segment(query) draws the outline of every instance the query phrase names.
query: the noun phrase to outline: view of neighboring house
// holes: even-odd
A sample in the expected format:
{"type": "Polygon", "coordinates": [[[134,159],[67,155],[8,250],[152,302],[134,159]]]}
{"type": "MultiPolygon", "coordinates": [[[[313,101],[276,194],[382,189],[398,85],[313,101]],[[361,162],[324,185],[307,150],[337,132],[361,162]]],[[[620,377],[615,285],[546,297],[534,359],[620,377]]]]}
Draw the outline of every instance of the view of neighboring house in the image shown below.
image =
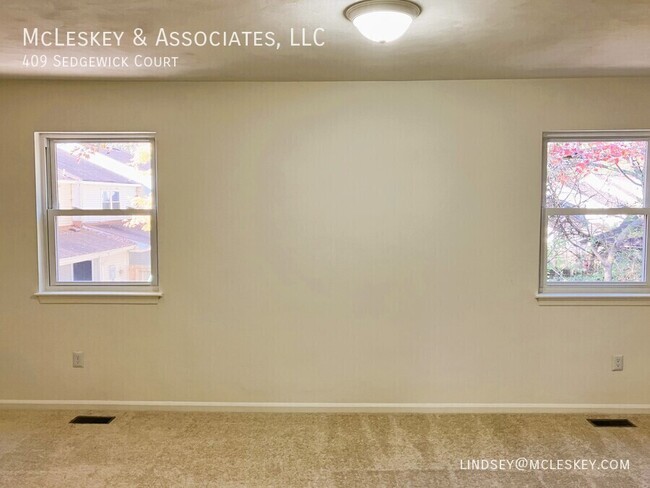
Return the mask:
{"type": "MultiPolygon", "coordinates": [[[[59,216],[56,223],[57,231],[57,282],[93,281],[98,282],[116,282],[149,281],[151,274],[151,244],[150,233],[147,227],[127,216],[103,215],[83,215],[79,216],[59,216]]],[[[101,149],[93,153],[78,155],[71,144],[57,144],[56,151],[57,183],[57,196],[60,209],[91,209],[104,210],[136,208],[136,201],[151,195],[151,176],[145,171],[134,169],[130,163],[134,155],[119,148],[101,149]]]]}

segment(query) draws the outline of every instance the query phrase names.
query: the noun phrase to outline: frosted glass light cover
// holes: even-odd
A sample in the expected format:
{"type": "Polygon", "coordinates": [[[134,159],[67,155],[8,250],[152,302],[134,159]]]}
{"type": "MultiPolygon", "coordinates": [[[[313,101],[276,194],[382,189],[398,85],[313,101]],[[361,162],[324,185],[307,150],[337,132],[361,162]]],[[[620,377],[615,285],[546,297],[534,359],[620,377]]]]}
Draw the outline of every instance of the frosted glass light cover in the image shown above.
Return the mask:
{"type": "Polygon", "coordinates": [[[382,43],[394,41],[399,38],[407,31],[413,20],[411,16],[402,12],[380,11],[372,11],[358,16],[354,18],[353,23],[363,36],[373,41],[382,43]]]}

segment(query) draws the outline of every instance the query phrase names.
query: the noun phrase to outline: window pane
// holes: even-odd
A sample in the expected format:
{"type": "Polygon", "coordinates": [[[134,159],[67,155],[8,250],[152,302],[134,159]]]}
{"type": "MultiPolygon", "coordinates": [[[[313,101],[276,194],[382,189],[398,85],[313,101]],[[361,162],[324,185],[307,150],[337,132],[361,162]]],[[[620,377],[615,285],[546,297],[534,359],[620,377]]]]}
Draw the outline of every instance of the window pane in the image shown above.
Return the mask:
{"type": "Polygon", "coordinates": [[[114,191],[112,197],[112,208],[115,209],[119,209],[120,207],[120,192],[116,191],[114,191]]]}
{"type": "Polygon", "coordinates": [[[548,142],[547,147],[547,173],[546,204],[547,208],[616,208],[627,207],[638,208],[644,206],[644,188],[647,154],[647,141],[596,141],[548,142]]]}
{"type": "Polygon", "coordinates": [[[58,209],[111,209],[128,208],[147,209],[152,208],[151,194],[153,182],[151,168],[152,144],[148,142],[59,142],[55,143],[58,209]]]}
{"type": "Polygon", "coordinates": [[[73,281],[92,281],[92,261],[86,260],[72,263],[73,275],[73,281]]]}
{"type": "Polygon", "coordinates": [[[57,282],[151,282],[151,240],[149,216],[133,216],[121,217],[96,215],[86,216],[57,216],[56,221],[57,282]]]}
{"type": "Polygon", "coordinates": [[[547,252],[547,282],[642,282],[644,278],[644,246],[646,219],[643,215],[556,215],[548,217],[547,252]]]}

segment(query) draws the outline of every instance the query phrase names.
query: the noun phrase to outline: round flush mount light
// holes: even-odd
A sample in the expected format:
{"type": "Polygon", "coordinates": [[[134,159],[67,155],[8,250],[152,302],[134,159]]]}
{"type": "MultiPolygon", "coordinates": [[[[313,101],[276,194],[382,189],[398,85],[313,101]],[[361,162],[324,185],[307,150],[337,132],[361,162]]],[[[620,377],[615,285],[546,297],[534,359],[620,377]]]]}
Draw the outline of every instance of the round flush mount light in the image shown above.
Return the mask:
{"type": "Polygon", "coordinates": [[[420,6],[408,0],[364,0],[348,6],[344,13],[346,17],[350,20],[363,36],[375,42],[384,43],[393,41],[401,37],[408,29],[412,22],[421,12],[420,6]]]}

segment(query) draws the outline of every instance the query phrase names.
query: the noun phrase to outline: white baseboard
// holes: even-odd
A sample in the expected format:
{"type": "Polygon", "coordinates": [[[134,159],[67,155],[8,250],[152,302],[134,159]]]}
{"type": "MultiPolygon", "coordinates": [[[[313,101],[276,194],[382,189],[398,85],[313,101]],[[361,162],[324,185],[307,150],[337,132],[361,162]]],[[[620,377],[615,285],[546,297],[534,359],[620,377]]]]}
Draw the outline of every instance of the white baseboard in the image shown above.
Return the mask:
{"type": "Polygon", "coordinates": [[[198,402],[176,401],[123,401],[101,400],[10,400],[0,400],[0,408],[82,409],[115,410],[162,410],[195,411],[254,412],[307,412],[330,413],[339,412],[380,413],[580,413],[587,412],[610,413],[635,413],[650,414],[650,404],[572,404],[528,403],[311,403],[289,402],[198,402]]]}

